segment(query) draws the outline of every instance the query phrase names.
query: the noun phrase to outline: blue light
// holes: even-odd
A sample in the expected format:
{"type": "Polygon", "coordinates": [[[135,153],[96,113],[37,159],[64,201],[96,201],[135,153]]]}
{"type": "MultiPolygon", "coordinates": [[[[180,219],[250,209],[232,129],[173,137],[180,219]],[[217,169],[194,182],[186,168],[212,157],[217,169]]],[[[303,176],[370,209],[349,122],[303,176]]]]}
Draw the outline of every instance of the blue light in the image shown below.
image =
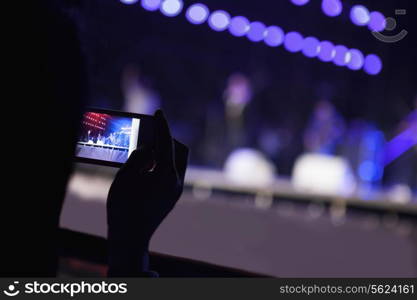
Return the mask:
{"type": "Polygon", "coordinates": [[[318,55],[319,59],[324,62],[328,62],[332,61],[336,54],[333,43],[332,43],[328,41],[324,41],[320,43],[320,47],[318,55]]]}
{"type": "Polygon", "coordinates": [[[343,10],[343,6],[340,0],[322,0],[322,10],[324,13],[325,14],[330,17],[335,17],[341,14],[342,10],[343,10]]]}
{"type": "Polygon", "coordinates": [[[369,182],[374,181],[380,179],[381,171],[375,163],[375,162],[368,160],[366,160],[360,164],[358,172],[360,177],[363,181],[369,182]]]}
{"type": "Polygon", "coordinates": [[[386,26],[386,21],[385,17],[382,13],[375,11],[374,11],[370,13],[370,20],[368,26],[369,29],[373,31],[380,32],[384,30],[386,26]]]}
{"type": "Polygon", "coordinates": [[[204,23],[207,20],[209,13],[208,7],[203,4],[198,3],[192,5],[187,9],[186,16],[187,20],[191,23],[196,25],[204,23]]]}
{"type": "Polygon", "coordinates": [[[142,0],[141,3],[142,7],[147,10],[150,11],[155,11],[160,9],[161,1],[162,0],[142,0]]]}
{"type": "Polygon", "coordinates": [[[227,29],[230,23],[230,15],[226,12],[222,10],[218,10],[213,12],[210,16],[208,21],[209,25],[213,30],[218,31],[223,31],[227,29]]]}
{"type": "Polygon", "coordinates": [[[266,27],[263,23],[256,21],[257,22],[252,22],[249,27],[249,32],[248,30],[247,35],[248,39],[254,42],[259,42],[263,40],[265,36],[265,33],[266,27]]]}
{"type": "Polygon", "coordinates": [[[319,44],[320,44],[319,40],[314,37],[307,37],[306,39],[305,37],[303,44],[302,53],[307,57],[312,58],[317,56],[319,52],[319,44]]]}
{"type": "Polygon", "coordinates": [[[276,47],[282,44],[284,40],[284,33],[282,29],[280,27],[276,26],[271,26],[266,29],[265,34],[264,42],[269,46],[274,47],[276,47]]]}
{"type": "Polygon", "coordinates": [[[388,142],[384,150],[384,161],[383,165],[385,166],[391,163],[406,152],[413,148],[413,147],[417,145],[417,136],[415,131],[415,127],[411,126],[388,142]]]}
{"type": "MultiPolygon", "coordinates": [[[[304,38],[300,33],[293,31],[286,34],[279,26],[271,26],[267,27],[261,22],[257,21],[250,23],[246,17],[238,16],[232,18],[225,10],[218,10],[211,13],[205,4],[200,3],[196,3],[189,6],[185,14],[188,21],[193,24],[201,24],[207,21],[211,29],[218,31],[223,31],[228,29],[231,34],[238,37],[247,36],[250,41],[257,42],[264,41],[267,46],[276,47],[283,44],[286,50],[293,53],[301,51],[307,57],[318,57],[321,61],[326,62],[333,61],[335,65],[340,66],[346,65],[350,70],[358,70],[364,67],[365,72],[370,75],[376,75],[382,70],[382,61],[375,55],[369,55],[365,58],[361,51],[357,49],[348,49],[343,45],[334,46],[330,41],[324,41],[320,42],[316,37],[310,37],[304,38]]],[[[378,12],[369,13],[366,7],[359,5],[355,5],[351,10],[351,15],[352,21],[361,26],[367,25],[372,30],[381,30],[385,25],[385,20],[383,15],[378,12]]],[[[165,16],[172,17],[179,15],[183,9],[183,0],[141,0],[141,4],[143,8],[149,11],[155,11],[159,9],[165,16]]],[[[343,8],[340,0],[322,0],[322,7],[324,12],[331,16],[335,16],[339,14],[343,8]]],[[[303,5],[309,2],[309,0],[291,0],[295,5],[303,5]]],[[[140,0],[119,0],[123,3],[132,4],[140,0]]]]}
{"type": "Polygon", "coordinates": [[[358,70],[362,68],[364,63],[364,57],[362,53],[362,52],[357,49],[352,49],[348,51],[348,57],[349,57],[347,65],[349,69],[354,70],[358,70]]]}
{"type": "Polygon", "coordinates": [[[349,51],[346,46],[341,45],[337,45],[339,46],[335,46],[334,51],[335,49],[335,55],[333,61],[337,66],[344,66],[348,63],[349,59],[348,51],[349,51]]]}
{"type": "Polygon", "coordinates": [[[375,75],[379,74],[382,69],[382,62],[380,58],[377,55],[373,54],[369,54],[371,55],[367,55],[364,62],[364,70],[367,74],[371,75],[375,75]]]}
{"type": "Polygon", "coordinates": [[[298,6],[302,6],[308,3],[310,0],[291,0],[292,3],[298,6]]]}
{"type": "Polygon", "coordinates": [[[248,31],[249,29],[249,25],[250,23],[248,19],[242,16],[236,16],[231,19],[230,24],[228,28],[230,33],[235,36],[238,37],[244,36],[248,31]]]}
{"type": "Polygon", "coordinates": [[[183,7],[183,3],[182,0],[164,0],[160,8],[161,12],[166,16],[171,17],[177,16],[181,12],[183,7]]]}
{"type": "Polygon", "coordinates": [[[120,0],[120,2],[127,5],[131,5],[136,3],[139,1],[137,0],[120,0]]]}
{"type": "Polygon", "coordinates": [[[362,5],[356,5],[352,7],[350,14],[351,21],[356,25],[360,26],[364,26],[368,24],[370,20],[370,15],[368,9],[362,5]]]}
{"type": "Polygon", "coordinates": [[[290,32],[286,34],[284,40],[284,46],[289,52],[293,52],[293,53],[297,52],[301,50],[303,45],[303,39],[302,35],[297,32],[290,32]]]}

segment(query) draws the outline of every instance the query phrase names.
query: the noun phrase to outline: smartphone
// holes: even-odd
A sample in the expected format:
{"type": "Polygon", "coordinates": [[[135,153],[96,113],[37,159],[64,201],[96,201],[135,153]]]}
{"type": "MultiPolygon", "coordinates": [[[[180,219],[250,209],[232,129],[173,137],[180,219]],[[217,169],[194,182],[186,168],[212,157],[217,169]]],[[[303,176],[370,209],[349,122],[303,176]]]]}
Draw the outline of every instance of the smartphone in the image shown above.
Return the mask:
{"type": "Polygon", "coordinates": [[[127,160],[132,152],[140,147],[148,147],[153,149],[154,145],[154,121],[153,116],[131,113],[116,111],[93,108],[89,108],[83,113],[75,153],[75,160],[80,162],[110,166],[115,167],[121,167],[127,160]]]}

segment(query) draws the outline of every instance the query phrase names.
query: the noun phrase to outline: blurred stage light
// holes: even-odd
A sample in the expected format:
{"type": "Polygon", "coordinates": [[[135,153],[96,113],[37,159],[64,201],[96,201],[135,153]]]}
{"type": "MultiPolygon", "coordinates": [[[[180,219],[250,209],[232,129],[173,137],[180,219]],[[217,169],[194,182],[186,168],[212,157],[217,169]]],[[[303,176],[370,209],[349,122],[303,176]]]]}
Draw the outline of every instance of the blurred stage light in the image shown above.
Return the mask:
{"type": "Polygon", "coordinates": [[[226,177],[233,182],[239,184],[246,186],[263,186],[271,184],[274,182],[275,166],[259,151],[248,148],[236,149],[230,154],[225,163],[224,169],[226,177]]]}
{"type": "Polygon", "coordinates": [[[302,6],[308,3],[310,0],[291,0],[292,3],[298,6],[302,6]]]}
{"type": "Polygon", "coordinates": [[[280,27],[276,26],[271,26],[266,29],[265,34],[264,42],[269,46],[274,47],[276,47],[282,44],[284,40],[284,33],[282,29],[280,27]]]}
{"type": "Polygon", "coordinates": [[[242,16],[236,16],[231,19],[230,23],[228,28],[230,33],[235,36],[238,37],[244,36],[248,31],[249,29],[249,25],[250,23],[248,19],[242,16]]]}
{"type": "Polygon", "coordinates": [[[304,39],[303,44],[302,53],[306,56],[312,58],[317,56],[319,52],[319,47],[320,43],[319,40],[314,37],[308,37],[304,39]]]}
{"type": "Polygon", "coordinates": [[[191,23],[196,25],[204,23],[207,20],[209,13],[208,7],[203,4],[198,3],[192,5],[187,9],[186,16],[187,20],[191,23]]]}
{"type": "Polygon", "coordinates": [[[176,16],[181,13],[183,7],[183,3],[182,0],[164,0],[161,5],[160,9],[161,11],[165,16],[172,17],[176,16]]]}
{"type": "Polygon", "coordinates": [[[256,21],[257,22],[252,22],[249,27],[247,34],[248,39],[254,42],[259,42],[263,40],[265,36],[266,32],[265,34],[266,27],[263,23],[256,21]]]}
{"type": "Polygon", "coordinates": [[[384,160],[383,164],[386,166],[417,145],[417,130],[416,126],[411,126],[389,141],[386,145],[384,151],[384,160]]]}
{"type": "Polygon", "coordinates": [[[377,55],[373,54],[369,54],[371,55],[367,55],[364,62],[364,71],[370,75],[375,75],[379,74],[382,69],[382,62],[380,58],[377,55]]]}
{"type": "MultiPolygon", "coordinates": [[[[326,62],[333,61],[338,66],[342,66],[346,65],[350,70],[358,70],[365,66],[365,72],[370,75],[376,75],[382,70],[382,63],[378,56],[372,55],[368,56],[366,62],[363,53],[356,49],[349,50],[344,46],[340,45],[335,47],[331,42],[327,41],[320,42],[319,40],[313,37],[304,38],[300,33],[294,31],[286,33],[279,27],[274,25],[267,27],[261,22],[257,21],[250,23],[246,17],[242,16],[231,17],[225,10],[218,10],[211,13],[205,4],[199,3],[195,3],[188,8],[185,15],[188,21],[193,24],[201,24],[207,21],[210,27],[214,30],[219,32],[228,29],[231,34],[238,37],[247,36],[250,41],[257,42],[264,41],[268,46],[277,47],[283,43],[286,50],[293,53],[301,51],[307,57],[314,57],[318,56],[321,61],[326,62]]],[[[351,18],[354,23],[363,26],[368,24],[369,29],[377,31],[385,28],[385,21],[384,16],[380,13],[375,11],[370,14],[366,7],[359,5],[355,5],[351,11],[351,18]]],[[[155,11],[159,9],[165,16],[172,17],[179,15],[183,8],[183,0],[141,0],[141,4],[143,8],[149,11],[155,11]]],[[[323,10],[327,14],[331,16],[336,16],[342,9],[342,4],[340,0],[323,0],[322,4],[323,10]]],[[[136,3],[139,0],[119,0],[123,3],[130,4],[136,3]]],[[[302,5],[310,1],[294,0],[293,4],[302,5]]]]}
{"type": "Polygon", "coordinates": [[[287,50],[294,53],[299,51],[302,49],[303,45],[303,39],[302,35],[297,32],[290,32],[286,34],[284,40],[284,45],[287,50]]]}
{"type": "Polygon", "coordinates": [[[374,11],[370,13],[370,20],[368,26],[369,29],[373,31],[379,32],[384,31],[384,30],[386,26],[386,21],[385,17],[382,13],[375,11],[374,11]]]}
{"type": "Polygon", "coordinates": [[[129,5],[134,4],[138,2],[138,0],[120,0],[121,3],[129,5]]]}
{"type": "Polygon", "coordinates": [[[384,170],[373,161],[369,160],[365,160],[359,165],[359,169],[358,172],[359,176],[363,181],[368,182],[376,181],[381,179],[384,170]]]}
{"type": "Polygon", "coordinates": [[[343,10],[343,6],[340,0],[322,0],[322,10],[324,13],[325,14],[330,17],[335,17],[341,14],[342,10],[343,10]]]}
{"type": "Polygon", "coordinates": [[[292,177],[292,182],[295,188],[302,191],[321,194],[338,195],[348,196],[354,192],[356,187],[356,182],[354,178],[353,173],[347,161],[343,158],[318,154],[304,154],[295,161],[292,177]]]}
{"type": "Polygon", "coordinates": [[[360,26],[364,26],[368,24],[370,20],[370,15],[368,10],[365,6],[361,5],[356,5],[352,7],[350,14],[351,21],[356,25],[360,26]]]}
{"type": "Polygon", "coordinates": [[[225,11],[222,10],[218,10],[213,12],[210,16],[208,20],[209,25],[213,30],[218,31],[222,31],[226,30],[230,23],[230,15],[225,11]]]}
{"type": "Polygon", "coordinates": [[[346,47],[342,45],[337,45],[339,46],[335,46],[334,51],[335,49],[335,55],[333,61],[337,66],[344,66],[348,63],[349,59],[348,51],[347,47],[346,47]]]}
{"type": "Polygon", "coordinates": [[[362,53],[362,52],[357,49],[350,49],[348,52],[349,61],[348,61],[347,65],[349,69],[354,70],[358,70],[362,68],[364,63],[364,57],[362,53]]]}
{"type": "Polygon", "coordinates": [[[142,0],[141,3],[142,7],[147,10],[150,11],[155,11],[160,9],[161,4],[162,0],[142,0]]]}
{"type": "Polygon", "coordinates": [[[320,60],[324,62],[328,62],[332,61],[336,54],[334,44],[328,41],[322,41],[320,43],[318,56],[320,60]]]}

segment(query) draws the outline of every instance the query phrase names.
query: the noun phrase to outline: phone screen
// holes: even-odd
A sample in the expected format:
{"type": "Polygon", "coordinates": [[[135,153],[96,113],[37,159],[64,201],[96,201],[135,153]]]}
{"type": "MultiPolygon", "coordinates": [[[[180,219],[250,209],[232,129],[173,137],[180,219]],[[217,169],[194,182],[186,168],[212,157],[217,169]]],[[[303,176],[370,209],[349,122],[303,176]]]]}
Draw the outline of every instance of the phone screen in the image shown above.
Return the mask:
{"type": "MultiPolygon", "coordinates": [[[[97,110],[89,110],[83,114],[75,153],[77,158],[82,161],[87,162],[119,166],[126,162],[131,153],[141,144],[143,144],[142,137],[143,124],[148,120],[149,116],[111,111],[97,110]]],[[[144,139],[147,136],[143,135],[144,139]]]]}

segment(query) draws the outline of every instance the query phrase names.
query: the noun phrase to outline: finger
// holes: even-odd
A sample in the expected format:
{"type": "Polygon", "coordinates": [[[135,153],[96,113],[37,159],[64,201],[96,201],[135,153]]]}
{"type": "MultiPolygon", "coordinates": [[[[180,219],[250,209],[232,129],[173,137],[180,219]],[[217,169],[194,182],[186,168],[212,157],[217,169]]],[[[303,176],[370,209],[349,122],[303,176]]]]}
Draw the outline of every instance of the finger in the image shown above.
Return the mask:
{"type": "Polygon", "coordinates": [[[179,178],[183,185],[184,181],[188,160],[189,151],[188,147],[183,144],[175,139],[174,140],[174,146],[175,160],[175,164],[179,178]]]}
{"type": "Polygon", "coordinates": [[[155,153],[157,164],[157,168],[171,168],[175,170],[175,165],[173,153],[174,153],[173,148],[173,143],[169,127],[165,117],[161,110],[157,110],[155,114],[156,131],[155,146],[155,153]]]}
{"type": "Polygon", "coordinates": [[[133,151],[128,159],[124,164],[118,173],[123,175],[126,174],[138,174],[142,172],[146,171],[150,168],[151,168],[153,161],[152,151],[150,149],[143,147],[133,151]]]}

